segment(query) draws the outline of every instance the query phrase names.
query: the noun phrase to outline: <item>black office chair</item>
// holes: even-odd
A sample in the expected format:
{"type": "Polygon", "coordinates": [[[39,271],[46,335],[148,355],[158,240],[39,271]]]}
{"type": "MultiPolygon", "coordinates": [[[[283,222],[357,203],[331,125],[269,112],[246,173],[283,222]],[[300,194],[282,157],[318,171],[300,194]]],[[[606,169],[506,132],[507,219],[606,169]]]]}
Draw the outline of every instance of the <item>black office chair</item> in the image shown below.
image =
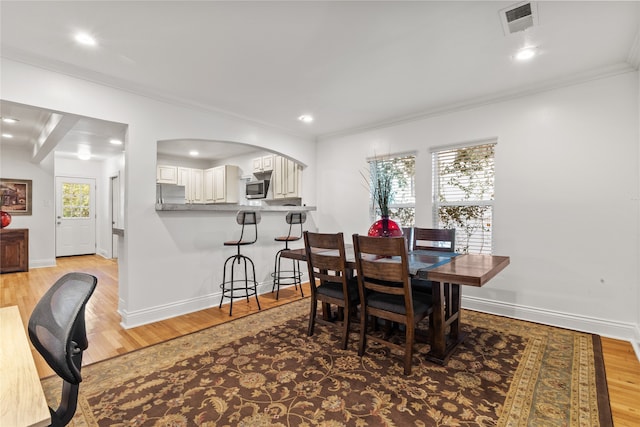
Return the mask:
{"type": "Polygon", "coordinates": [[[50,408],[52,422],[51,426],[65,426],[70,422],[76,412],[79,384],[82,380],[81,374],[82,356],[83,352],[88,346],[85,323],[85,307],[97,284],[97,278],[89,274],[76,272],[64,275],[46,292],[35,307],[29,320],[28,329],[29,336],[34,346],[48,364],[63,380],[61,400],[58,409],[50,408]]]}

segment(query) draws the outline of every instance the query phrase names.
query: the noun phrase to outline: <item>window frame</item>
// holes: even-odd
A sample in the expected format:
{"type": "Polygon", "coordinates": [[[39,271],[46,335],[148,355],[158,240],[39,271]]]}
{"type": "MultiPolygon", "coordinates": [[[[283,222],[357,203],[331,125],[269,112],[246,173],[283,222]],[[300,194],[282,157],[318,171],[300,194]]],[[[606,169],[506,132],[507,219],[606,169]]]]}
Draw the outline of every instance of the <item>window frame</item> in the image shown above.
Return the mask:
{"type": "Polygon", "coordinates": [[[411,189],[409,198],[413,199],[412,201],[392,202],[389,204],[390,218],[397,222],[403,227],[413,227],[415,223],[416,199],[416,195],[415,166],[417,158],[417,153],[413,151],[407,152],[395,153],[384,156],[377,156],[366,158],[368,170],[366,177],[369,187],[369,195],[370,207],[369,212],[370,220],[374,221],[380,218],[380,212],[373,198],[374,193],[371,188],[372,182],[372,174],[371,169],[374,163],[381,162],[392,162],[400,159],[413,158],[413,172],[410,176],[410,184],[411,189]],[[407,224],[402,223],[400,218],[393,215],[392,212],[398,209],[412,209],[411,218],[413,223],[407,224]]]}
{"type": "MultiPolygon", "coordinates": [[[[493,254],[493,238],[495,207],[495,167],[497,139],[484,140],[447,146],[440,146],[431,148],[432,164],[432,219],[435,227],[444,227],[440,217],[440,207],[459,206],[465,207],[470,206],[489,207],[489,216],[483,211],[483,216],[475,218],[482,230],[471,232],[463,226],[453,226],[456,230],[456,251],[467,253],[493,254]],[[473,199],[463,197],[462,200],[440,201],[441,195],[441,181],[443,176],[439,167],[444,153],[451,152],[450,156],[454,158],[459,151],[490,146],[491,153],[490,168],[491,173],[490,177],[491,185],[488,189],[490,194],[488,199],[473,199]],[[480,233],[479,245],[471,239],[477,236],[480,233]]],[[[470,222],[472,230],[474,224],[470,222]]]]}

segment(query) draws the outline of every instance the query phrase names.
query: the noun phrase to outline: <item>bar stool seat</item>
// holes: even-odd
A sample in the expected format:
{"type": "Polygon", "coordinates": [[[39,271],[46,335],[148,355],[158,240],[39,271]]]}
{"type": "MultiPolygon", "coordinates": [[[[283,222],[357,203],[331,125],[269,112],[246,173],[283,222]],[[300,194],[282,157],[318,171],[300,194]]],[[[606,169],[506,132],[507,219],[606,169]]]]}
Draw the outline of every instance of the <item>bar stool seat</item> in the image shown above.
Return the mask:
{"type": "MultiPolygon", "coordinates": [[[[240,253],[240,247],[254,244],[257,240],[257,225],[260,221],[261,217],[259,212],[253,211],[239,211],[236,217],[237,223],[242,225],[241,233],[238,240],[225,241],[223,246],[235,246],[237,249],[237,253],[227,258],[224,264],[223,271],[223,281],[220,286],[222,291],[219,307],[220,309],[225,298],[230,298],[230,304],[229,315],[232,316],[233,300],[237,298],[246,298],[248,303],[250,296],[255,295],[256,301],[259,309],[261,310],[260,303],[258,297],[256,276],[255,271],[255,266],[251,258],[240,253]],[[254,225],[253,239],[245,239],[245,225],[254,225]],[[237,278],[235,275],[236,263],[238,268],[242,262],[244,269],[244,278],[237,278]],[[229,269],[230,276],[230,280],[227,280],[227,266],[231,262],[229,269]],[[249,264],[251,267],[251,278],[249,275],[249,264]],[[236,284],[241,284],[237,288],[236,284]]],[[[239,273],[243,273],[241,268],[239,273]]]]}
{"type": "Polygon", "coordinates": [[[284,242],[285,246],[276,253],[274,268],[272,293],[276,289],[276,301],[279,297],[280,285],[294,285],[296,290],[300,284],[301,297],[305,297],[303,291],[301,284],[302,274],[298,260],[292,260],[292,270],[282,270],[281,265],[281,253],[289,249],[289,242],[297,241],[302,239],[303,231],[302,225],[306,222],[306,212],[288,212],[285,219],[287,224],[289,224],[289,230],[288,235],[275,237],[274,240],[278,242],[284,242]],[[299,234],[292,234],[294,225],[300,225],[299,234]]]}

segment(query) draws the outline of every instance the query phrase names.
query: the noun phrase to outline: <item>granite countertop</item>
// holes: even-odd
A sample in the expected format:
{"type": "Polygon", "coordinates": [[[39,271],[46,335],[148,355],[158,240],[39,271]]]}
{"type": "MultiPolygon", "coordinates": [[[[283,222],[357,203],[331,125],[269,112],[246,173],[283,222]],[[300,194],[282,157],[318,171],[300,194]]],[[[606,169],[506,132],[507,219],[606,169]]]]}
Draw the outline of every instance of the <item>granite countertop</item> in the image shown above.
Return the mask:
{"type": "Polygon", "coordinates": [[[261,206],[251,205],[223,204],[182,204],[158,203],[154,206],[156,211],[200,211],[223,212],[236,212],[240,210],[254,210],[262,212],[273,212],[306,211],[315,211],[318,209],[314,206],[287,206],[275,205],[271,206],[267,205],[259,205],[261,206]]]}

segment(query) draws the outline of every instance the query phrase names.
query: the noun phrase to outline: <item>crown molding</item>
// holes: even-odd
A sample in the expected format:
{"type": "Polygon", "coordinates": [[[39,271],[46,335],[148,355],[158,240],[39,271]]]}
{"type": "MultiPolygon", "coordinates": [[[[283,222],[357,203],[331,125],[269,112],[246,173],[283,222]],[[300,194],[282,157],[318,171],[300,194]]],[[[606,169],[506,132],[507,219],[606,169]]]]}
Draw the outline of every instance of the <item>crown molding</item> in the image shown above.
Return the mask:
{"type": "Polygon", "coordinates": [[[3,46],[0,50],[0,57],[64,75],[126,92],[158,101],[195,110],[202,112],[219,114],[234,119],[249,122],[259,127],[266,128],[300,138],[313,140],[314,136],[278,126],[249,117],[168,94],[158,90],[99,72],[74,66],[59,60],[44,58],[19,49],[3,46]]]}
{"type": "Polygon", "coordinates": [[[526,86],[513,90],[500,92],[481,97],[470,99],[457,103],[437,107],[417,113],[399,117],[337,132],[320,135],[317,139],[319,141],[330,138],[345,136],[397,125],[452,113],[519,98],[574,85],[636,71],[629,63],[624,62],[586,71],[536,84],[526,86]]]}

